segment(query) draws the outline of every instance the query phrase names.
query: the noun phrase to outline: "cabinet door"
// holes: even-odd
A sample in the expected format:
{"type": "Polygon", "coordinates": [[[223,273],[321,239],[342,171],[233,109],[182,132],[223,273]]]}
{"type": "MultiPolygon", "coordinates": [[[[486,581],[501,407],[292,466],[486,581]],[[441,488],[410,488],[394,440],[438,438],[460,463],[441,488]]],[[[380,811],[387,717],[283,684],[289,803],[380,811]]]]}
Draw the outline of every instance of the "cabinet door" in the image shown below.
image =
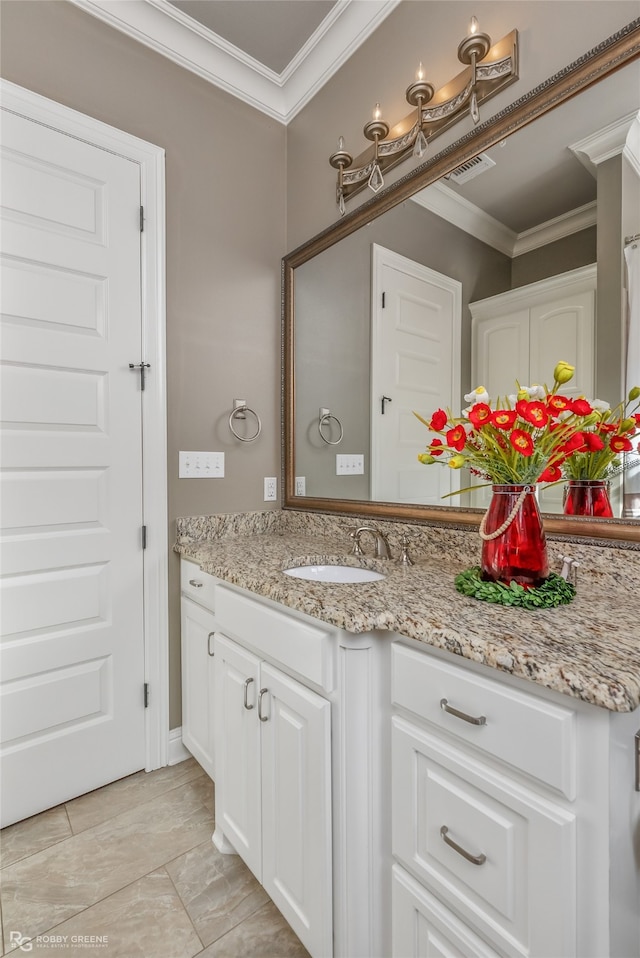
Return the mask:
{"type": "Polygon", "coordinates": [[[215,629],[214,615],[183,595],[181,602],[181,655],[182,677],[182,739],[185,746],[202,766],[210,777],[214,778],[213,691],[213,637],[215,629]]]}
{"type": "Polygon", "coordinates": [[[257,878],[262,881],[260,765],[260,723],[258,719],[259,659],[222,635],[216,634],[214,646],[215,653],[216,752],[216,812],[217,822],[225,836],[257,878]]]}
{"type": "Polygon", "coordinates": [[[576,367],[572,380],[561,388],[560,392],[573,398],[583,395],[594,398],[595,291],[591,290],[567,295],[561,294],[551,301],[530,307],[530,380],[551,385],[553,369],[560,358],[576,367]]]}
{"type": "Polygon", "coordinates": [[[396,864],[392,869],[392,958],[481,958],[498,958],[497,953],[484,942],[467,926],[396,864]]]}
{"type": "MultiPolygon", "coordinates": [[[[529,367],[529,309],[514,310],[508,314],[472,320],[472,353],[471,368],[472,382],[461,392],[466,393],[481,385],[486,388],[495,408],[498,396],[503,398],[516,392],[515,378],[527,376],[529,367]]],[[[470,493],[470,504],[475,508],[488,508],[491,498],[491,486],[481,486],[470,493]]],[[[486,481],[473,476],[471,485],[477,486],[486,481]]]]}
{"type": "Polygon", "coordinates": [[[312,956],[332,955],[332,868],[330,703],[273,667],[263,663],[261,670],[262,693],[259,716],[262,729],[263,861],[262,884],[312,956]]]}
{"type": "MultiPolygon", "coordinates": [[[[575,372],[572,380],[560,389],[561,393],[575,398],[582,395],[594,399],[595,379],[594,349],[595,345],[595,291],[586,291],[565,296],[561,296],[549,303],[532,306],[530,317],[530,348],[531,354],[530,377],[533,381],[550,383],[555,365],[561,359],[575,366],[575,372]]],[[[539,503],[542,511],[561,513],[563,509],[563,495],[566,487],[563,483],[539,489],[539,503]]]]}

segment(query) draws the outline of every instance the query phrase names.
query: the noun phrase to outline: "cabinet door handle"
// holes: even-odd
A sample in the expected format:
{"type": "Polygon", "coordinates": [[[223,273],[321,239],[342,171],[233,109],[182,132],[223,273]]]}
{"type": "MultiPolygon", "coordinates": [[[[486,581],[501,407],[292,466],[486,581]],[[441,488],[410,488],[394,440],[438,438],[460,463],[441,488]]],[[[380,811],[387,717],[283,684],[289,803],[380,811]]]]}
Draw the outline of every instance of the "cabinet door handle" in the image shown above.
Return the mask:
{"type": "Polygon", "coordinates": [[[446,844],[449,846],[468,861],[475,865],[483,865],[486,861],[486,856],[483,852],[478,855],[473,855],[467,851],[454,841],[448,836],[448,827],[444,824],[440,829],[440,834],[446,844]]]}
{"type": "Polygon", "coordinates": [[[262,688],[259,693],[258,702],[258,716],[261,722],[265,722],[268,721],[268,716],[262,714],[262,700],[264,695],[269,692],[267,688],[262,688]]]}
{"type": "Polygon", "coordinates": [[[244,708],[248,710],[252,710],[254,708],[254,704],[249,705],[248,700],[248,690],[249,684],[254,683],[254,678],[250,677],[245,680],[244,685],[244,708]]]}
{"type": "Polygon", "coordinates": [[[481,726],[486,725],[486,717],[482,715],[477,717],[471,716],[450,706],[446,698],[442,698],[440,701],[440,706],[442,710],[463,720],[471,724],[481,726]]]}
{"type": "Polygon", "coordinates": [[[214,651],[212,651],[211,644],[211,639],[215,634],[215,632],[210,632],[208,635],[207,643],[208,647],[208,655],[212,657],[215,655],[214,651]]]}
{"type": "Polygon", "coordinates": [[[203,582],[194,579],[190,579],[188,584],[195,588],[202,588],[203,586],[203,582]]]}

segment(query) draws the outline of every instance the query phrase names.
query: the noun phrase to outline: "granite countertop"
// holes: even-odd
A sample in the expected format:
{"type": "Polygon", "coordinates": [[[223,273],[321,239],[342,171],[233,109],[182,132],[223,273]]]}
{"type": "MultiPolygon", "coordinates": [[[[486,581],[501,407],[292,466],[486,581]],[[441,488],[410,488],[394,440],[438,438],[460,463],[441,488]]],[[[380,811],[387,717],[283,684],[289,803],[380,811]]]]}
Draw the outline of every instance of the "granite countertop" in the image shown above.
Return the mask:
{"type": "Polygon", "coordinates": [[[348,536],[318,535],[318,529],[289,530],[273,525],[259,531],[225,531],[220,538],[201,537],[202,527],[180,526],[175,551],[197,562],[206,573],[352,633],[386,629],[612,711],[632,711],[640,705],[640,632],[637,589],[621,570],[611,569],[611,555],[580,571],[577,597],[568,606],[532,611],[492,605],[460,595],[454,588],[454,576],[469,564],[453,542],[432,537],[416,542],[412,554],[415,564],[407,568],[395,560],[358,559],[349,555],[348,536]],[[309,563],[362,565],[384,572],[385,579],[355,584],[312,582],[283,575],[284,568],[309,563]]]}

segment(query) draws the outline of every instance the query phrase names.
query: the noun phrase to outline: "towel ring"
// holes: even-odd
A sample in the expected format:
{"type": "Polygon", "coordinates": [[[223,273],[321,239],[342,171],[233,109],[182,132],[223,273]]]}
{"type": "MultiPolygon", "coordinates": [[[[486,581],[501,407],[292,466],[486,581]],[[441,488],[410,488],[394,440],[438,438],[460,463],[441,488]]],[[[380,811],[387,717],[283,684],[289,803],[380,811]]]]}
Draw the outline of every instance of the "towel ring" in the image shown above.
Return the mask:
{"type": "Polygon", "coordinates": [[[322,407],[319,411],[318,429],[321,437],[324,442],[330,445],[336,445],[340,443],[343,437],[343,428],[339,419],[335,416],[331,414],[329,409],[322,407]],[[340,431],[338,439],[334,440],[328,439],[323,432],[323,426],[329,424],[331,420],[335,421],[340,431]]]}
{"type": "Polygon", "coordinates": [[[229,427],[233,435],[239,440],[243,442],[251,442],[258,438],[261,432],[262,426],[260,418],[256,412],[248,407],[245,400],[234,399],[234,408],[229,417],[229,427]],[[233,423],[234,419],[241,420],[246,420],[246,413],[249,413],[255,417],[257,428],[254,435],[248,437],[244,437],[238,434],[234,428],[233,423]]]}

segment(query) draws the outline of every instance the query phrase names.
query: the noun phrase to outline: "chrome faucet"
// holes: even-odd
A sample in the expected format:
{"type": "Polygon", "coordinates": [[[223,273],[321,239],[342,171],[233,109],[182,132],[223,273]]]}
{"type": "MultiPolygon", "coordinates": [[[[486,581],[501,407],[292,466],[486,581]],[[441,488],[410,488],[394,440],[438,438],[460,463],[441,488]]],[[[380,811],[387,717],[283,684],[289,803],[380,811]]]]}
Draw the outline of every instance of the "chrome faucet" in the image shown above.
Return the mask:
{"type": "Polygon", "coordinates": [[[364,556],[360,541],[361,534],[365,532],[371,533],[375,538],[375,550],[374,554],[376,558],[380,558],[391,559],[391,554],[388,541],[383,533],[373,527],[367,526],[363,526],[350,533],[350,537],[354,540],[352,555],[360,556],[364,556]]]}

